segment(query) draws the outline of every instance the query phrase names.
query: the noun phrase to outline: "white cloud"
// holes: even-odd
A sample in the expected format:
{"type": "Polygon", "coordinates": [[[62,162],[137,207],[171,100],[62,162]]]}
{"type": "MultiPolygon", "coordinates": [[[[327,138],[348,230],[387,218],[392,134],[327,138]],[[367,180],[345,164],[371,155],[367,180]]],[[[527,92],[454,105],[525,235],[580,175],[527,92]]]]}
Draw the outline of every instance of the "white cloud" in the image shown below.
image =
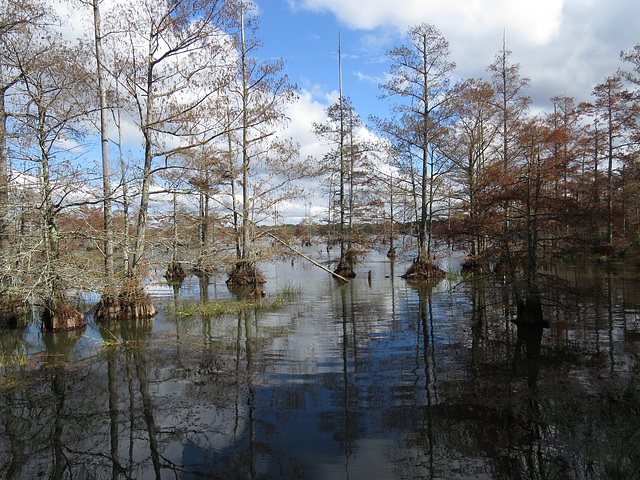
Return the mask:
{"type": "Polygon", "coordinates": [[[365,74],[360,71],[357,71],[353,74],[361,81],[362,81],[374,84],[374,85],[378,85],[385,82],[388,78],[388,76],[387,75],[375,76],[365,74]]]}
{"type": "MultiPolygon", "coordinates": [[[[425,22],[437,27],[450,44],[451,58],[457,65],[456,78],[487,77],[486,67],[502,47],[503,33],[506,33],[507,48],[513,52],[512,62],[521,64],[523,74],[531,78],[531,95],[538,106],[547,106],[550,96],[565,94],[576,97],[579,101],[588,100],[593,87],[620,68],[619,54],[621,50],[627,50],[640,41],[636,20],[640,17],[640,3],[636,0],[560,0],[521,1],[515,0],[463,0],[443,2],[427,2],[420,0],[296,0],[296,8],[321,13],[331,12],[341,23],[354,30],[360,30],[361,42],[371,45],[371,50],[387,49],[400,44],[407,27],[425,22]]],[[[364,69],[355,73],[362,82],[369,82],[376,74],[364,69]]]]}
{"type": "Polygon", "coordinates": [[[461,0],[445,2],[426,2],[422,0],[398,0],[391,2],[384,0],[303,0],[298,2],[298,6],[317,12],[330,11],[342,22],[351,28],[360,29],[371,29],[383,26],[392,26],[404,31],[408,26],[425,21],[446,27],[454,25],[461,31],[471,32],[480,30],[508,28],[518,32],[533,44],[544,44],[557,33],[560,28],[563,0],[518,1],[514,0],[461,0]]]}
{"type": "Polygon", "coordinates": [[[286,138],[291,137],[301,144],[301,158],[306,158],[311,156],[317,159],[321,159],[329,148],[316,135],[312,133],[313,123],[321,123],[326,119],[325,111],[327,104],[318,102],[309,90],[303,90],[300,94],[298,101],[289,106],[288,115],[292,120],[282,132],[282,136],[286,138]]]}

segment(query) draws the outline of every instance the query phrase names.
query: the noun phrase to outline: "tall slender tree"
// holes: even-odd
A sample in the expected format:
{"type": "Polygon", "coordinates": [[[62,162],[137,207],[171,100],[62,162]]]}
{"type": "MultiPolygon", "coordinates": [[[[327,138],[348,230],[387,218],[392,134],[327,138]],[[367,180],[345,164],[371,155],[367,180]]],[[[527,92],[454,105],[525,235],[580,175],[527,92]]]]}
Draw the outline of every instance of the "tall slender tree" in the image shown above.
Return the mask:
{"type": "Polygon", "coordinates": [[[617,162],[622,164],[629,145],[627,140],[628,130],[635,116],[630,108],[631,96],[624,88],[620,77],[616,75],[609,77],[595,87],[593,93],[595,100],[590,107],[599,125],[602,125],[602,133],[604,137],[604,152],[606,164],[606,205],[607,215],[605,241],[609,246],[613,246],[614,228],[614,220],[617,215],[614,209],[614,168],[617,162]]]}
{"type": "Polygon", "coordinates": [[[444,272],[435,266],[431,256],[434,200],[437,187],[436,183],[441,171],[435,143],[443,134],[443,127],[447,121],[447,106],[450,77],[455,68],[455,64],[449,60],[449,44],[434,25],[422,24],[408,29],[408,44],[390,50],[387,54],[391,61],[390,80],[381,86],[386,95],[396,99],[394,112],[401,117],[391,122],[377,122],[383,134],[402,151],[408,147],[411,155],[418,158],[417,183],[419,190],[420,207],[418,226],[418,254],[414,263],[406,273],[404,277],[417,279],[442,276],[444,272]]]}
{"type": "MultiPolygon", "coordinates": [[[[503,36],[503,47],[496,55],[493,63],[486,68],[491,74],[491,79],[495,94],[495,104],[499,111],[500,133],[500,141],[496,143],[496,155],[502,159],[502,184],[507,187],[514,181],[511,175],[514,169],[516,136],[522,122],[526,120],[526,116],[531,100],[525,93],[530,84],[530,79],[521,75],[521,66],[511,61],[512,52],[506,48],[506,36],[503,36]]],[[[503,245],[502,259],[497,264],[498,269],[514,264],[509,257],[511,249],[510,238],[518,234],[513,228],[514,224],[510,218],[510,205],[506,201],[503,206],[503,213],[501,226],[503,245]]]]}
{"type": "MultiPolygon", "coordinates": [[[[256,207],[263,210],[272,204],[270,199],[262,208],[257,205],[263,195],[267,200],[265,179],[259,180],[256,171],[258,166],[267,167],[264,171],[268,179],[275,179],[274,172],[279,169],[281,174],[299,172],[299,169],[280,170],[276,165],[286,165],[285,160],[290,161],[289,167],[293,167],[296,149],[291,143],[279,141],[276,134],[279,128],[286,120],[286,106],[296,97],[295,88],[283,72],[284,64],[282,60],[270,61],[259,61],[256,50],[262,45],[256,34],[256,19],[249,14],[255,5],[241,0],[239,4],[239,31],[235,38],[238,55],[236,70],[236,85],[228,96],[230,110],[237,112],[238,121],[235,126],[239,133],[239,170],[242,201],[240,211],[233,210],[239,217],[237,249],[238,257],[227,282],[229,286],[248,285],[255,287],[265,281],[255,265],[254,243],[256,232],[256,207]]],[[[237,169],[232,166],[229,172],[234,173],[237,169]]],[[[232,145],[230,153],[235,150],[232,145]]]]}
{"type": "Polygon", "coordinates": [[[114,243],[113,234],[111,174],[109,155],[109,135],[108,131],[109,119],[109,114],[107,102],[107,93],[105,63],[103,47],[103,38],[100,5],[100,0],[91,0],[91,5],[93,12],[94,36],[99,109],[100,115],[100,134],[103,186],[103,215],[105,239],[104,243],[105,271],[107,294],[111,294],[110,290],[114,275],[114,243]]]}
{"type": "Polygon", "coordinates": [[[354,267],[355,255],[351,250],[352,244],[352,229],[355,211],[354,203],[356,175],[356,170],[363,159],[366,146],[357,137],[357,131],[361,124],[359,117],[355,111],[350,99],[341,97],[336,103],[329,106],[326,110],[327,119],[325,123],[313,123],[313,133],[335,146],[324,157],[325,172],[331,177],[336,177],[338,183],[336,187],[337,199],[334,203],[338,220],[338,240],[340,248],[340,256],[336,272],[341,276],[347,278],[355,277],[354,267]]]}

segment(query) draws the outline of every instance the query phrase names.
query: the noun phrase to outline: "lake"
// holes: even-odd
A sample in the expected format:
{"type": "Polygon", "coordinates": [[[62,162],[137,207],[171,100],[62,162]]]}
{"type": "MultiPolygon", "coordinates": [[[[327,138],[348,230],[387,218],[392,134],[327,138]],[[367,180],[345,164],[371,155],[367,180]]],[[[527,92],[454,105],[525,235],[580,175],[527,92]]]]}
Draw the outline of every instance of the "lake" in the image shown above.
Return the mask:
{"type": "MultiPolygon", "coordinates": [[[[460,259],[446,256],[443,267],[452,273],[436,284],[410,283],[400,277],[409,265],[405,259],[392,262],[374,250],[356,268],[357,278],[345,285],[303,259],[284,259],[259,266],[267,278],[265,301],[272,301],[283,289],[299,291],[278,309],[255,309],[221,317],[186,316],[175,311],[185,300],[231,300],[224,276],[188,277],[181,286],[171,287],[156,277],[148,288],[161,312],[155,319],[105,328],[96,326],[91,317],[85,330],[43,335],[36,320],[23,329],[4,332],[0,338],[3,353],[0,411],[0,474],[3,478],[144,479],[465,479],[632,478],[640,473],[640,274],[633,264],[561,263],[548,272],[542,293],[545,328],[525,328],[515,325],[516,305],[501,277],[467,280],[456,274],[460,259]]],[[[326,253],[310,249],[316,261],[327,262],[326,253]]]]}

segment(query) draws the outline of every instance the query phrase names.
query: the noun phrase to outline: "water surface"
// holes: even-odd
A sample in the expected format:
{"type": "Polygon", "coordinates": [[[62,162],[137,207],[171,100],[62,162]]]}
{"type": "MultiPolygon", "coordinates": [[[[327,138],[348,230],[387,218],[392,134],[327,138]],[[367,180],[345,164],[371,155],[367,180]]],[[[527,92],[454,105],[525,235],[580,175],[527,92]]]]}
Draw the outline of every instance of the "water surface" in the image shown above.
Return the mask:
{"type": "MultiPolygon", "coordinates": [[[[596,478],[637,473],[640,455],[634,442],[640,435],[640,389],[637,382],[640,330],[638,276],[634,268],[608,268],[596,264],[564,265],[551,272],[562,278],[543,290],[544,316],[550,327],[533,331],[515,326],[516,305],[499,279],[469,282],[453,276],[434,285],[409,283],[399,277],[408,265],[373,252],[358,268],[355,280],[345,285],[302,259],[263,265],[267,301],[285,287],[302,288],[301,296],[277,311],[247,311],[224,317],[181,316],[174,311],[183,299],[232,299],[222,277],[188,277],[178,289],[159,282],[148,286],[162,312],[151,321],[100,329],[91,319],[85,331],[42,335],[36,321],[22,331],[7,332],[0,340],[4,353],[19,352],[23,362],[4,363],[5,382],[0,403],[0,474],[5,478],[194,478],[249,479],[562,478],[596,478]]],[[[449,270],[455,270],[456,259],[449,259],[449,270]]]]}

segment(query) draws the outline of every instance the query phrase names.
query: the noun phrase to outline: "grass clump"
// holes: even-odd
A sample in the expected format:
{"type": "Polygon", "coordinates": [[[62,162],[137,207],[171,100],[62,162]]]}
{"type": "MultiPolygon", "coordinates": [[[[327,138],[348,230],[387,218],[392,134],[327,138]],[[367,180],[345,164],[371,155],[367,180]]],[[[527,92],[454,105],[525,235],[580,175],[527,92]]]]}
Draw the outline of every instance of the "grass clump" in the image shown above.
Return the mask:
{"type": "Polygon", "coordinates": [[[277,297],[281,297],[286,300],[291,300],[301,295],[303,291],[302,287],[300,287],[290,282],[281,287],[280,291],[278,293],[277,297]]]}
{"type": "Polygon", "coordinates": [[[0,373],[6,373],[12,371],[23,371],[27,369],[28,365],[27,356],[23,348],[16,348],[15,352],[0,355],[0,373]]]}
{"type": "Polygon", "coordinates": [[[201,302],[183,301],[177,309],[177,313],[184,316],[207,316],[214,317],[238,313],[247,310],[267,311],[276,310],[291,302],[294,299],[302,294],[302,288],[291,284],[285,284],[272,300],[264,298],[253,298],[225,301],[213,301],[201,302]]]}
{"type": "Polygon", "coordinates": [[[250,300],[224,301],[202,302],[195,303],[187,301],[183,301],[178,308],[178,313],[185,316],[194,316],[198,315],[207,316],[219,316],[236,313],[249,309],[261,308],[264,303],[262,300],[250,300]]]}

